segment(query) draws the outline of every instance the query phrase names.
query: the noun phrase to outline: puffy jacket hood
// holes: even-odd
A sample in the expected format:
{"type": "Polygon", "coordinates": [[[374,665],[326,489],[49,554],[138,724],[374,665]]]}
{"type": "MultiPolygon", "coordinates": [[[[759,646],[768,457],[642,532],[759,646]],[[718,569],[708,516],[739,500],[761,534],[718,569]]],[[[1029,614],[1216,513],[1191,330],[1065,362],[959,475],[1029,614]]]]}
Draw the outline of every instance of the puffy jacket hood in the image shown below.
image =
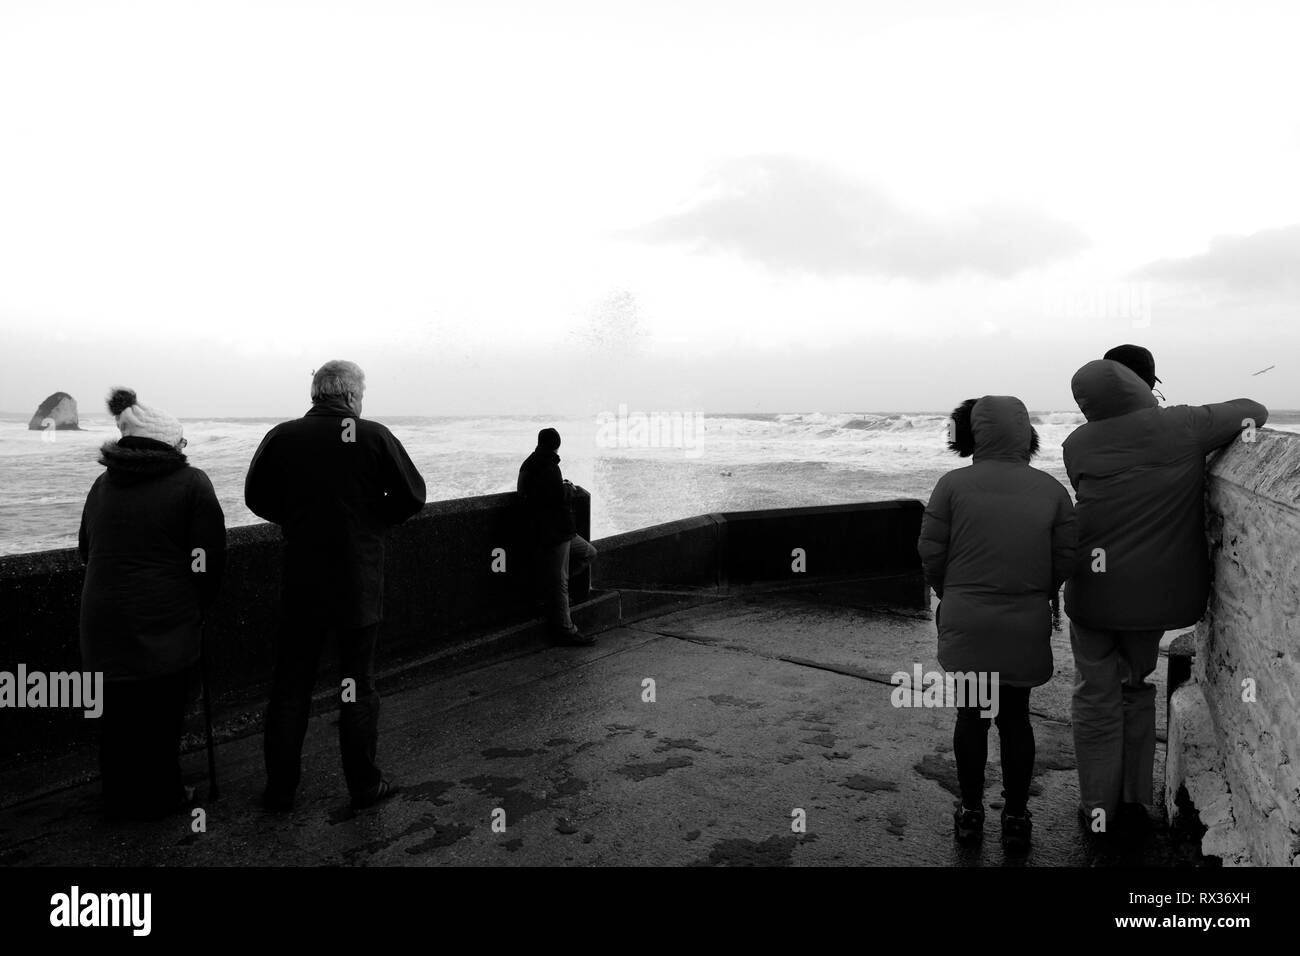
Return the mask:
{"type": "Polygon", "coordinates": [[[109,441],[102,446],[99,462],[107,467],[109,474],[113,480],[127,483],[146,480],[176,471],[187,465],[187,457],[176,449],[160,441],[136,436],[126,436],[117,441],[109,441]]]}
{"type": "Polygon", "coordinates": [[[1071,381],[1073,395],[1080,410],[1090,422],[1121,416],[1135,411],[1158,406],[1157,401],[1151,389],[1135,372],[1116,361],[1102,359],[1089,362],[1076,372],[1071,381]]]}
{"type": "Polygon", "coordinates": [[[1027,409],[1019,399],[1012,396],[984,396],[971,409],[971,430],[974,442],[974,457],[976,461],[993,459],[1029,461],[1032,453],[1033,431],[1027,409]]]}

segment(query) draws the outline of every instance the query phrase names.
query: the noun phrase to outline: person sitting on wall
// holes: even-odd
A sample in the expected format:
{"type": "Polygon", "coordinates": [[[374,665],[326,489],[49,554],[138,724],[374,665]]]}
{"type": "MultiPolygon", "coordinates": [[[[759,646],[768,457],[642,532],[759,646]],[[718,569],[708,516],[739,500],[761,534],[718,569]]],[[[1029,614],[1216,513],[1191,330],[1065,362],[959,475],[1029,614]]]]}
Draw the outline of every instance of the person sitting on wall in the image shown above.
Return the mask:
{"type": "Polygon", "coordinates": [[[342,683],[339,740],[345,778],[355,810],[370,806],[397,791],[376,765],[380,699],[374,685],[374,657],[383,611],[385,532],[418,512],[425,502],[426,486],[399,440],[382,424],[361,418],[365,381],[363,371],[351,361],[329,361],[313,374],[310,408],[302,418],[279,424],[268,432],[253,457],[246,480],[245,501],[252,513],[281,526],[285,538],[281,627],[265,724],[266,808],[277,812],[291,809],[301,773],[301,755],[320,655],[328,632],[337,632],[342,683]]]}
{"type": "Polygon", "coordinates": [[[545,428],[538,432],[537,446],[519,468],[517,491],[523,503],[533,538],[541,553],[547,603],[548,635],[555,644],[582,646],[594,644],[596,638],[582,633],[572,622],[568,596],[570,575],[580,574],[591,565],[597,554],[596,549],[576,532],[571,505],[574,486],[562,478],[557,451],[561,443],[560,434],[553,428],[545,428]]]}
{"type": "Polygon", "coordinates": [[[102,445],[100,463],[107,467],[89,490],[80,523],[78,549],[86,568],[80,611],[80,644],[85,669],[104,673],[104,701],[100,724],[100,761],[105,814],[111,819],[156,819],[191,805],[195,791],[182,785],[179,750],[189,690],[200,658],[203,618],[217,596],[225,565],[226,533],[223,512],[207,474],[188,464],[181,422],[156,408],[139,403],[131,389],[114,388],[107,402],[122,437],[102,445]]]}
{"type": "Polygon", "coordinates": [[[1247,398],[1200,406],[1161,407],[1152,391],[1158,380],[1150,351],[1138,346],[1121,345],[1077,370],[1070,385],[1085,421],[1063,441],[1063,464],[1077,496],[1079,562],[1064,591],[1076,672],[1072,703],[1072,722],[1080,789],[1080,818],[1092,834],[1140,835],[1150,824],[1155,746],[1155,687],[1145,679],[1157,666],[1160,641],[1165,631],[1196,625],[1206,609],[1209,592],[1209,563],[1204,521],[1205,456],[1267,420],[1267,408],[1247,398]]]}

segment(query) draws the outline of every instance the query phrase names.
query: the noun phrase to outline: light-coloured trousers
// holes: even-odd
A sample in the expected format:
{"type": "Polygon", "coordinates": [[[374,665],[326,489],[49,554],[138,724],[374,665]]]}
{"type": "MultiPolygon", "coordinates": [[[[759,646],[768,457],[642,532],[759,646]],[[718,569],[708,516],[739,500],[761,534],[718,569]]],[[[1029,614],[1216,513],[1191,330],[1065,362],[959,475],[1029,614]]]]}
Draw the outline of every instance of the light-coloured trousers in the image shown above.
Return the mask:
{"type": "Polygon", "coordinates": [[[1072,722],[1080,790],[1080,805],[1089,816],[1099,807],[1105,812],[1105,821],[1114,821],[1120,803],[1152,804],[1155,743],[1155,687],[1144,679],[1156,669],[1163,630],[1129,631],[1092,629],[1071,621],[1071,638],[1076,674],[1072,703],[1072,722]]]}
{"type": "Polygon", "coordinates": [[[546,577],[548,620],[553,627],[570,632],[574,630],[569,608],[569,575],[580,575],[594,560],[598,553],[590,543],[575,533],[571,538],[543,550],[542,556],[546,577]]]}

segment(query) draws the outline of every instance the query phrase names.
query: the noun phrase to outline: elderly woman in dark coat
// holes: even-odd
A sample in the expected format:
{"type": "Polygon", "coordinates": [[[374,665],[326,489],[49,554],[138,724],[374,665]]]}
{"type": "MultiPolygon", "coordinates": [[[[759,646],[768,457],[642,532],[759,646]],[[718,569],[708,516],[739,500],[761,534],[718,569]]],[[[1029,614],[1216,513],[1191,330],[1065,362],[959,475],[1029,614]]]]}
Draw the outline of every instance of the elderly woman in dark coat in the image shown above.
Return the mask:
{"type": "MultiPolygon", "coordinates": [[[[950,448],[963,457],[974,456],[973,465],[944,474],[933,490],[925,512],[918,547],[927,579],[941,600],[936,612],[940,665],[948,672],[979,675],[997,695],[995,720],[1000,734],[1005,805],[1002,814],[1002,839],[1007,848],[1020,851],[1028,845],[1032,826],[1027,806],[1036,748],[1028,712],[1030,689],[1048,681],[1053,673],[1050,602],[1073,569],[1075,542],[1073,504],[1061,482],[1028,464],[1039,444],[1022,401],[1005,395],[970,399],[954,411],[950,448]]],[[[984,776],[990,718],[968,702],[958,710],[953,742],[962,799],[953,816],[959,841],[975,841],[982,835],[984,776]]]]}
{"type": "Polygon", "coordinates": [[[101,769],[105,810],[110,818],[156,818],[183,807],[194,794],[182,785],[178,754],[192,671],[200,657],[201,623],[218,590],[225,562],[225,518],[207,475],[186,462],[181,424],[169,415],[138,402],[133,391],[118,388],[107,400],[122,437],[102,445],[100,461],[107,469],[94,483],[85,502],[79,533],[79,553],[87,566],[80,615],[80,639],[84,667],[104,674],[105,702],[101,722],[101,769]]]}

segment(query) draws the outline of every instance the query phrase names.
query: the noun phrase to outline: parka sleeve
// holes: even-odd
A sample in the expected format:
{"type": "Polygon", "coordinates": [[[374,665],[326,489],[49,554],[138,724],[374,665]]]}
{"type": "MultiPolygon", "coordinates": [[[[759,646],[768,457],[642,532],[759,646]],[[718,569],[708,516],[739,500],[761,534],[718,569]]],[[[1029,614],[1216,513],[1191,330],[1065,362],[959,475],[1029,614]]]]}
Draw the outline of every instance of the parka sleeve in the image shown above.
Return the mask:
{"type": "Polygon", "coordinates": [[[944,580],[948,558],[951,514],[951,498],[946,476],[940,479],[933,490],[923,516],[918,544],[918,550],[927,584],[932,587],[936,595],[942,598],[944,580]]]}
{"type": "Polygon", "coordinates": [[[284,524],[283,495],[281,489],[283,477],[276,463],[274,442],[276,430],[272,429],[263,439],[253,457],[246,477],[244,495],[246,505],[250,511],[267,521],[277,524],[284,524]]]}
{"type": "Polygon", "coordinates": [[[1248,421],[1256,428],[1264,426],[1268,417],[1268,410],[1261,404],[1249,399],[1242,398],[1225,402],[1199,406],[1188,406],[1188,411],[1192,431],[1203,453],[1207,454],[1228,444],[1242,432],[1248,421]]]}
{"type": "Polygon", "coordinates": [[[1068,480],[1076,494],[1078,493],[1080,480],[1080,476],[1075,466],[1075,461],[1072,451],[1070,440],[1068,436],[1062,446],[1062,450],[1063,464],[1066,471],[1068,480]]]}
{"type": "Polygon", "coordinates": [[[194,574],[201,608],[206,613],[217,597],[226,566],[226,530],[223,512],[210,480],[204,472],[195,469],[194,493],[189,530],[191,569],[194,574]],[[196,549],[202,549],[203,562],[197,564],[196,549]]]}
{"type": "Polygon", "coordinates": [[[84,505],[78,532],[78,553],[83,564],[88,564],[89,548],[89,537],[87,531],[88,515],[99,484],[98,478],[88,494],[87,499],[84,505]]]}
{"type": "Polygon", "coordinates": [[[386,433],[384,445],[384,493],[383,509],[385,520],[390,524],[399,524],[419,511],[426,501],[426,485],[400,441],[390,433],[386,433]]]}
{"type": "Polygon", "coordinates": [[[1059,498],[1056,517],[1052,530],[1052,594],[1056,593],[1065,581],[1069,579],[1073,574],[1077,558],[1077,527],[1073,504],[1062,487],[1059,498]]]}

